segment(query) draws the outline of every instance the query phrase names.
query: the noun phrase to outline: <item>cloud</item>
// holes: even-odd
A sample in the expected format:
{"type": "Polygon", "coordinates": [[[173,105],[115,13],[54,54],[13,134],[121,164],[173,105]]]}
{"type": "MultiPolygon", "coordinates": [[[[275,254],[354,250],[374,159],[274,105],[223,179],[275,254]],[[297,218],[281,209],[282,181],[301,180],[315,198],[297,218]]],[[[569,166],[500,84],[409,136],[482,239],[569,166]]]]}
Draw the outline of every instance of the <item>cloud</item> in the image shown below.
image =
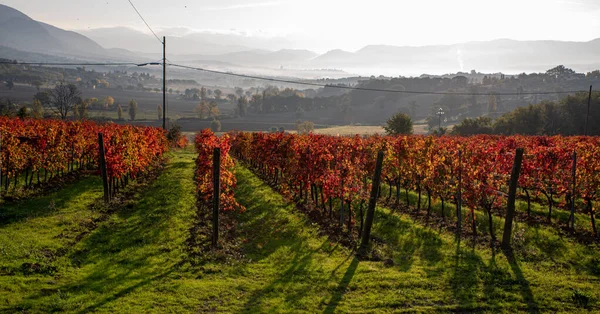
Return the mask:
{"type": "Polygon", "coordinates": [[[251,3],[243,4],[239,4],[217,7],[209,7],[201,8],[202,11],[218,11],[235,10],[251,8],[262,7],[267,7],[278,6],[288,4],[291,2],[289,1],[268,1],[266,2],[251,3]]]}

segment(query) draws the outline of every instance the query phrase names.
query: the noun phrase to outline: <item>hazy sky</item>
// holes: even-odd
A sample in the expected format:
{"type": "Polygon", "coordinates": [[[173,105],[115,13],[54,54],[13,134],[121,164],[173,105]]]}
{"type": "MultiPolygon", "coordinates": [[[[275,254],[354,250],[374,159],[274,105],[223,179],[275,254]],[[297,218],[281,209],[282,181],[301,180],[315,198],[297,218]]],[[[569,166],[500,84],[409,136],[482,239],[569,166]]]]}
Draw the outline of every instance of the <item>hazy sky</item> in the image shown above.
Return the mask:
{"type": "MultiPolygon", "coordinates": [[[[251,36],[285,36],[294,42],[294,48],[305,48],[321,51],[339,48],[349,50],[356,50],[369,44],[412,45],[447,44],[475,40],[486,40],[505,38],[525,40],[534,39],[547,39],[585,41],[600,37],[600,0],[416,0],[412,1],[396,0],[213,0],[159,0],[133,0],[150,25],[158,31],[182,27],[195,30],[242,33],[251,36]]],[[[74,30],[118,26],[127,26],[146,31],[145,27],[126,0],[2,0],[3,4],[11,6],[38,20],[63,28],[74,30]]]]}

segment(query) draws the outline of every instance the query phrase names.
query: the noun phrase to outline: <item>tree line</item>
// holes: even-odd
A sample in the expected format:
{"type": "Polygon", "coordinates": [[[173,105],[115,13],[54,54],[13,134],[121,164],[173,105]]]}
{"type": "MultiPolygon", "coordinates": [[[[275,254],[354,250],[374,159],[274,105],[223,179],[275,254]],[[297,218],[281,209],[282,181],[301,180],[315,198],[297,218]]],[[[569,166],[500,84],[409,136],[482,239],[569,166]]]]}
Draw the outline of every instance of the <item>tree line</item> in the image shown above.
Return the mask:
{"type": "MultiPolygon", "coordinates": [[[[115,104],[114,97],[108,96],[102,99],[92,98],[83,98],[81,90],[74,84],[65,84],[61,82],[52,89],[41,91],[35,94],[31,105],[17,103],[8,98],[0,99],[0,116],[17,117],[23,118],[27,117],[40,118],[52,117],[64,120],[73,119],[85,119],[89,118],[88,114],[90,109],[110,111],[116,110],[117,114],[118,120],[125,120],[125,110],[121,104],[115,104]]],[[[138,109],[137,101],[133,99],[128,102],[126,109],[130,121],[136,120],[138,109]]],[[[158,104],[157,111],[157,116],[158,120],[162,119],[162,107],[158,104]]]]}
{"type": "Polygon", "coordinates": [[[511,135],[515,134],[530,135],[584,135],[587,122],[587,135],[600,135],[600,92],[594,92],[591,96],[588,118],[588,100],[589,96],[586,92],[567,96],[559,101],[545,101],[519,108],[504,114],[494,120],[488,116],[473,118],[468,118],[452,128],[451,133],[459,135],[490,134],[511,135]]]}

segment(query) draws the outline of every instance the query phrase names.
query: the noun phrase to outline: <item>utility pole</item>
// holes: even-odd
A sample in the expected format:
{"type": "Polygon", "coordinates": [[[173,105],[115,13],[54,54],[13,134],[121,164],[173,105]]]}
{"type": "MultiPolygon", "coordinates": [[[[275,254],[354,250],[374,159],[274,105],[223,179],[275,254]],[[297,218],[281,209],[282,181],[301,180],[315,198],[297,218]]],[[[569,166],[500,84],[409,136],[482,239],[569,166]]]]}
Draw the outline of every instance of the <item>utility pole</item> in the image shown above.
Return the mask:
{"type": "Polygon", "coordinates": [[[166,124],[166,38],[167,37],[163,36],[163,129],[165,130],[167,129],[166,124]]]}
{"type": "Polygon", "coordinates": [[[441,119],[442,115],[444,115],[445,114],[443,110],[443,108],[440,108],[438,112],[437,113],[437,114],[439,117],[438,130],[441,136],[441,119]]]}
{"type": "Polygon", "coordinates": [[[588,130],[588,122],[589,118],[591,101],[592,91],[592,85],[590,85],[588,100],[587,112],[585,126],[584,135],[587,136],[588,130]]]}

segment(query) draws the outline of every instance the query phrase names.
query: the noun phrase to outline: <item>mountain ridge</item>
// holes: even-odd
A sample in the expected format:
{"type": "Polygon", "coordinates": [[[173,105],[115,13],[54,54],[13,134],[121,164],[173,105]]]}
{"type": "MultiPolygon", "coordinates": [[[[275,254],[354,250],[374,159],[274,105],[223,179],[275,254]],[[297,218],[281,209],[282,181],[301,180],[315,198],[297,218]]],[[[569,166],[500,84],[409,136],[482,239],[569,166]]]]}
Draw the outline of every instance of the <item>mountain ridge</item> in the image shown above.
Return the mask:
{"type": "MultiPolygon", "coordinates": [[[[311,69],[336,69],[357,73],[354,69],[378,75],[419,75],[423,73],[452,73],[474,69],[487,72],[539,72],[560,64],[573,67],[580,72],[600,68],[600,37],[586,42],[546,40],[517,40],[502,38],[486,41],[472,41],[454,44],[413,46],[401,46],[382,44],[367,45],[355,51],[336,49],[320,54],[306,49],[290,49],[290,43],[284,38],[254,37],[232,31],[228,33],[209,32],[186,34],[180,37],[167,37],[167,56],[172,60],[182,62],[209,62],[225,65],[237,65],[241,67],[311,69]]],[[[30,56],[34,53],[81,60],[98,61],[140,61],[162,59],[162,47],[153,36],[128,27],[104,28],[76,32],[62,29],[34,20],[16,9],[0,4],[0,45],[21,51],[30,56]]]]}

